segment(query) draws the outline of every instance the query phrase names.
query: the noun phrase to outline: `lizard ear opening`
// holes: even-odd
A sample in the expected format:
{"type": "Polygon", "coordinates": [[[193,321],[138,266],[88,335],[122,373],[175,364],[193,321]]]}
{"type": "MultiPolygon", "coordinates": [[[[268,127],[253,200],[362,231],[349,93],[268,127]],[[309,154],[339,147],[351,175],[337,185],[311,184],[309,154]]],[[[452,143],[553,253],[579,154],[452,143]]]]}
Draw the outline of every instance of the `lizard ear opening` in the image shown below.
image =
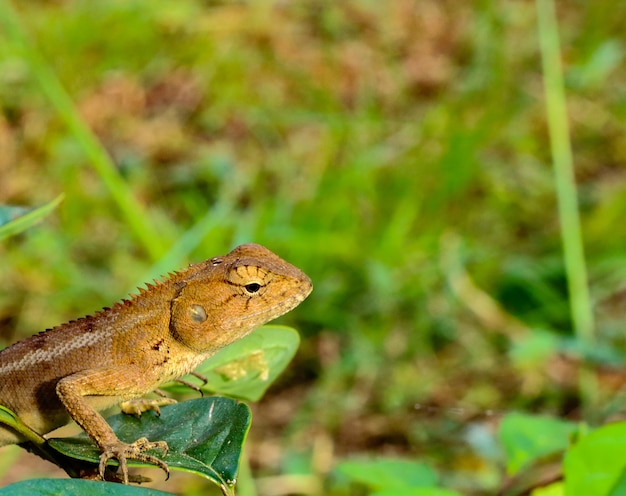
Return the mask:
{"type": "Polygon", "coordinates": [[[207,320],[207,315],[206,311],[204,307],[198,304],[194,304],[189,307],[188,312],[189,316],[192,321],[197,323],[201,323],[207,320]]]}

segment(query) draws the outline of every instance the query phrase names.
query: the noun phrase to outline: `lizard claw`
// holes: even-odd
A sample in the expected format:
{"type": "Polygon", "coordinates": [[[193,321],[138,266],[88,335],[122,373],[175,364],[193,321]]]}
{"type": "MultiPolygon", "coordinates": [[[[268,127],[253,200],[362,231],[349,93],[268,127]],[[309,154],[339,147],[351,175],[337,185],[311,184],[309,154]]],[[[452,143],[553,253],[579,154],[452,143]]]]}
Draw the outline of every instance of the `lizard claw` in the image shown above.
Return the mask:
{"type": "Polygon", "coordinates": [[[161,398],[149,399],[140,398],[126,401],[119,404],[122,412],[129,415],[134,415],[140,418],[143,413],[151,410],[155,412],[157,416],[160,416],[160,407],[177,403],[176,400],[169,398],[161,398]]]}
{"type": "Polygon", "coordinates": [[[128,484],[129,480],[127,462],[128,458],[156,465],[166,472],[166,480],[169,479],[170,472],[167,463],[154,456],[144,453],[145,451],[154,449],[161,450],[164,457],[168,451],[168,446],[165,441],[151,442],[146,438],[141,438],[130,444],[119,441],[119,442],[105,447],[100,457],[99,470],[100,477],[104,480],[104,475],[108,459],[114,458],[118,460],[123,479],[124,484],[128,484]]]}

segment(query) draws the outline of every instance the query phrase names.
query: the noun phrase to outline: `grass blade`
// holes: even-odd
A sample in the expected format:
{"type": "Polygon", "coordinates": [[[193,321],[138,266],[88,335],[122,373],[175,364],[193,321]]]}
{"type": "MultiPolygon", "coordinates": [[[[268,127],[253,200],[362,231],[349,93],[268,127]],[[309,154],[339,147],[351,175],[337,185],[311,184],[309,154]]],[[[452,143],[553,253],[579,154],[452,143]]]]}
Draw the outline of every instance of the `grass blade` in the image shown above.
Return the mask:
{"type": "Polygon", "coordinates": [[[17,234],[27,229],[38,222],[46,216],[60,204],[65,195],[61,194],[51,201],[42,206],[31,211],[1,226],[0,227],[0,240],[4,239],[17,234]]]}
{"type": "MultiPolygon", "coordinates": [[[[559,216],[572,319],[576,336],[586,346],[592,345],[594,338],[594,322],[589,293],[578,205],[578,201],[567,116],[560,52],[560,45],[554,4],[552,0],[537,0],[538,28],[542,62],[547,115],[552,157],[554,164],[554,180],[557,193],[559,216]]],[[[588,413],[596,398],[595,378],[590,370],[582,367],[579,378],[582,399],[588,413]]]]}

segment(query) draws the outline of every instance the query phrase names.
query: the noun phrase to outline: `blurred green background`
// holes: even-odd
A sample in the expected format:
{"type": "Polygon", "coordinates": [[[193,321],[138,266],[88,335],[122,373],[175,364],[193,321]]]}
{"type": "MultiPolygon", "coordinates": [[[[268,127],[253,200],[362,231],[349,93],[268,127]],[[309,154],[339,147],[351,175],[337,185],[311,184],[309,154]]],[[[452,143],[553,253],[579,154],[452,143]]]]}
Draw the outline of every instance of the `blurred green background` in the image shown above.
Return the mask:
{"type": "MultiPolygon", "coordinates": [[[[603,420],[621,410],[625,336],[622,321],[626,280],[626,114],[624,0],[557,3],[569,116],[597,341],[591,349],[580,345],[572,331],[546,119],[535,4],[527,1],[390,0],[214,1],[91,1],[19,2],[18,14],[37,50],[44,77],[11,30],[0,21],[0,204],[36,207],[64,193],[64,202],[42,224],[0,244],[0,340],[3,345],[112,303],[143,282],[195,261],[225,253],[241,242],[262,243],[312,276],[316,290],[300,308],[280,320],[299,329],[304,342],[293,364],[255,409],[247,450],[261,494],[344,494],[332,470],[338,460],[368,454],[404,457],[437,466],[445,483],[469,494],[489,493],[501,482],[503,463],[494,435],[500,414],[517,410],[578,419],[582,410],[577,375],[581,363],[592,364],[597,382],[596,419],[603,420]],[[112,158],[123,182],[109,184],[84,149],[90,143],[75,130],[83,124],[92,130],[112,158]],[[53,105],[54,81],[45,78],[47,68],[60,80],[80,114],[73,131],[71,109],[53,105]],[[115,198],[133,198],[124,211],[115,198]]],[[[178,483],[190,493],[199,481],[183,479],[178,483]]],[[[15,464],[21,478],[29,463],[15,464]]]]}

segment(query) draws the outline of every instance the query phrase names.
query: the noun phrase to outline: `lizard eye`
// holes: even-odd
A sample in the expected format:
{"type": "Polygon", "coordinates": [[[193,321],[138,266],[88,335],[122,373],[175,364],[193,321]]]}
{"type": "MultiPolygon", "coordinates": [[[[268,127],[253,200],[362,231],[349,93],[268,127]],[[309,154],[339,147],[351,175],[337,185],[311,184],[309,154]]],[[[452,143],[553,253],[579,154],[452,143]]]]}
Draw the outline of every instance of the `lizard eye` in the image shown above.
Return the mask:
{"type": "Polygon", "coordinates": [[[195,304],[189,308],[189,316],[191,320],[197,323],[202,323],[207,319],[207,315],[205,309],[201,305],[195,304]]]}
{"type": "Polygon", "coordinates": [[[256,293],[260,290],[261,286],[259,283],[251,283],[244,286],[245,289],[248,294],[252,294],[256,293]]]}
{"type": "Polygon", "coordinates": [[[214,266],[220,265],[223,261],[223,259],[219,257],[218,257],[211,259],[211,264],[214,266]]]}

